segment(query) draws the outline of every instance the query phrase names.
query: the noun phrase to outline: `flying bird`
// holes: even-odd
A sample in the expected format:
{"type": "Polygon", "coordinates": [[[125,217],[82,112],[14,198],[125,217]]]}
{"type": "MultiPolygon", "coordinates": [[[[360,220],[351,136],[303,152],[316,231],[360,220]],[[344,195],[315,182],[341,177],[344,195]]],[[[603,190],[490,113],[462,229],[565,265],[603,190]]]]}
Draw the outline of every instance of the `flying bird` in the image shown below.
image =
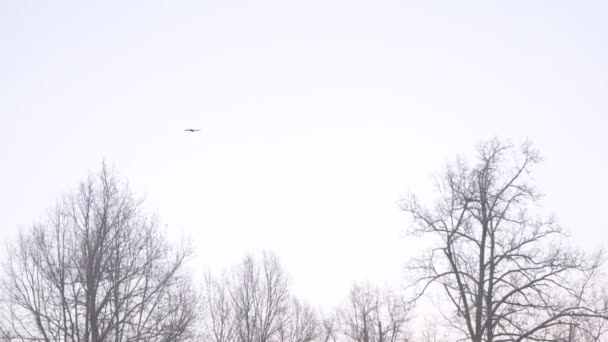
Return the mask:
{"type": "Polygon", "coordinates": [[[197,132],[201,130],[199,129],[194,129],[190,128],[188,129],[184,129],[184,131],[189,132],[197,132]]]}

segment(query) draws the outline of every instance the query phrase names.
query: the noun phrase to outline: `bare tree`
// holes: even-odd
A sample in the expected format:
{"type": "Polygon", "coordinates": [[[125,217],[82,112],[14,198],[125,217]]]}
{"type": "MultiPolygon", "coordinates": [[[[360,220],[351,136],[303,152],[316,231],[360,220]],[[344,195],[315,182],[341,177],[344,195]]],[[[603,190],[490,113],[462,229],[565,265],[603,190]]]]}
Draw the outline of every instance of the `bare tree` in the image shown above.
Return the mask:
{"type": "Polygon", "coordinates": [[[214,278],[211,274],[206,274],[202,313],[205,331],[204,340],[219,342],[314,342],[320,335],[320,328],[316,313],[309,305],[297,299],[289,293],[288,278],[276,255],[265,251],[260,259],[256,259],[251,256],[246,256],[243,261],[234,267],[220,278],[214,278]]]}
{"type": "MultiPolygon", "coordinates": [[[[608,341],[608,320],[598,317],[575,316],[570,318],[568,324],[557,326],[554,330],[553,337],[555,341],[566,342],[597,342],[608,341]]],[[[591,306],[595,306],[596,310],[603,308],[608,307],[608,291],[605,287],[606,278],[598,278],[599,283],[593,283],[589,277],[584,281],[577,299],[577,303],[584,302],[591,306]]]]}
{"type": "Polygon", "coordinates": [[[237,323],[237,341],[242,342],[268,342],[277,334],[288,305],[287,277],[282,268],[277,257],[273,254],[264,252],[260,266],[251,256],[246,257],[241,264],[233,270],[231,295],[233,300],[237,323]]]}
{"type": "Polygon", "coordinates": [[[415,277],[416,296],[421,296],[433,285],[443,293],[453,308],[453,314],[447,318],[464,339],[475,342],[496,341],[551,340],[551,332],[555,327],[569,325],[572,318],[592,318],[607,319],[606,308],[594,306],[579,296],[582,280],[587,278],[599,267],[598,258],[586,258],[583,254],[564,247],[560,241],[565,235],[552,218],[546,219],[539,218],[537,203],[539,195],[531,183],[530,171],[541,159],[537,151],[526,143],[518,151],[510,145],[495,139],[481,144],[478,149],[478,163],[471,167],[460,159],[452,166],[448,167],[437,187],[439,201],[430,208],[422,205],[415,197],[403,202],[403,210],[409,213],[414,220],[413,235],[432,237],[435,244],[428,254],[412,263],[410,269],[415,277]]]}
{"type": "Polygon", "coordinates": [[[333,313],[328,315],[322,315],[321,324],[321,328],[320,326],[321,331],[319,341],[324,342],[335,342],[338,340],[339,326],[338,315],[333,313]]]}
{"type": "Polygon", "coordinates": [[[216,342],[232,342],[236,341],[237,327],[237,322],[236,311],[233,300],[231,296],[229,279],[225,276],[219,279],[215,279],[210,273],[206,273],[204,282],[203,309],[203,328],[204,340],[216,342]]]}
{"type": "Polygon", "coordinates": [[[164,240],[159,231],[156,218],[143,214],[141,207],[142,202],[135,199],[128,189],[104,165],[98,175],[80,184],[78,190],[66,196],[44,222],[21,234],[16,244],[9,248],[9,257],[4,264],[5,276],[0,284],[5,305],[4,322],[10,329],[6,334],[15,340],[98,342],[103,341],[181,341],[187,338],[195,319],[197,298],[183,269],[184,263],[189,254],[188,250],[175,251],[164,240]]]}
{"type": "MultiPolygon", "coordinates": [[[[202,311],[206,340],[217,342],[267,342],[279,339],[289,330],[285,322],[290,322],[288,314],[290,313],[290,296],[288,290],[288,279],[277,257],[273,253],[264,252],[260,261],[256,260],[251,256],[246,256],[241,263],[232,268],[230,272],[218,279],[214,278],[211,274],[206,274],[203,306],[202,311]]],[[[297,308],[297,315],[308,314],[301,311],[305,308],[297,308]]]]}
{"type": "Polygon", "coordinates": [[[421,338],[423,342],[439,342],[440,340],[438,336],[437,323],[436,321],[432,321],[427,318],[424,322],[424,327],[421,338]]]}
{"type": "Polygon", "coordinates": [[[279,342],[310,342],[315,341],[320,337],[319,330],[319,323],[315,312],[308,304],[300,302],[297,298],[292,297],[291,301],[280,327],[279,328],[279,342]]]}
{"type": "Polygon", "coordinates": [[[360,342],[390,342],[409,341],[405,326],[407,322],[409,309],[404,300],[396,296],[389,290],[383,292],[367,283],[362,284],[355,284],[351,291],[347,307],[340,311],[340,319],[341,333],[351,341],[360,342]]]}

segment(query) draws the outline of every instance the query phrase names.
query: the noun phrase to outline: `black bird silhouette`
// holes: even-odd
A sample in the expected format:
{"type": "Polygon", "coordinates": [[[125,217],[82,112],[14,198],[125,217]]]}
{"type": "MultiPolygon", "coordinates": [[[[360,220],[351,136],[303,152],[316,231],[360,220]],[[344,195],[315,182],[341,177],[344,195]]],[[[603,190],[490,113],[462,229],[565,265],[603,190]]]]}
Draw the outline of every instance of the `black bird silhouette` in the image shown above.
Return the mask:
{"type": "Polygon", "coordinates": [[[189,132],[197,132],[201,130],[199,129],[194,129],[190,128],[188,129],[184,129],[184,131],[189,132]]]}

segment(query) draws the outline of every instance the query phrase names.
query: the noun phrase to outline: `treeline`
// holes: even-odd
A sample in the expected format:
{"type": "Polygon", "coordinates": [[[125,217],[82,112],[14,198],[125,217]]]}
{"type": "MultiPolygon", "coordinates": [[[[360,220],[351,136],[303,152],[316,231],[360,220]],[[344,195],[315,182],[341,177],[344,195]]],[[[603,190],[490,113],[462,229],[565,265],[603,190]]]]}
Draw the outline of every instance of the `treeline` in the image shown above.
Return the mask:
{"type": "Polygon", "coordinates": [[[351,341],[355,342],[458,341],[486,342],[513,341],[605,341],[608,330],[608,299],[601,251],[587,254],[571,248],[564,242],[565,234],[553,218],[540,215],[538,200],[540,195],[533,184],[532,168],[541,161],[540,154],[527,143],[518,147],[496,139],[479,144],[475,163],[470,164],[460,158],[447,167],[437,185],[437,200],[428,207],[413,195],[403,201],[402,208],[412,219],[410,238],[425,237],[434,243],[428,253],[407,262],[407,281],[394,287],[402,290],[379,288],[369,283],[354,284],[343,305],[328,313],[322,313],[290,292],[288,277],[277,256],[270,252],[248,257],[219,275],[206,273],[202,284],[195,283],[186,266],[193,252],[190,248],[171,246],[160,232],[157,219],[143,210],[142,203],[114,173],[104,167],[59,201],[44,221],[21,233],[16,241],[9,244],[0,277],[0,341],[63,341],[82,342],[121,341],[300,342],[351,341]],[[422,317],[417,317],[415,307],[421,298],[432,298],[437,307],[436,314],[425,319],[435,324],[420,324],[422,317]]]}
{"type": "Polygon", "coordinates": [[[289,290],[287,277],[275,254],[265,252],[259,260],[246,256],[241,263],[219,278],[206,274],[201,309],[202,317],[201,334],[202,340],[219,342],[242,341],[279,341],[284,342],[335,341],[347,338],[356,341],[407,341],[406,323],[408,318],[409,307],[404,300],[389,290],[382,291],[368,283],[355,284],[351,290],[347,304],[335,312],[325,315],[291,294],[289,290]]]}

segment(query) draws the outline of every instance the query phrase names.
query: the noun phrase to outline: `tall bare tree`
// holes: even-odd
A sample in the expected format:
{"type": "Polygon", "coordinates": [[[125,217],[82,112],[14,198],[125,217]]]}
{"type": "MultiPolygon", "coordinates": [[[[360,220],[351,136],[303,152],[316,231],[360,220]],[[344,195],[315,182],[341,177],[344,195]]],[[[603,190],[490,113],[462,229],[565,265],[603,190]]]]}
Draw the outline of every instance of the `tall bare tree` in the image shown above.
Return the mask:
{"type": "Polygon", "coordinates": [[[214,278],[211,273],[206,273],[204,281],[204,286],[202,306],[203,336],[204,340],[216,342],[232,342],[236,341],[237,331],[237,322],[236,309],[230,291],[230,285],[229,278],[225,276],[218,279],[214,278]]]}
{"type": "Polygon", "coordinates": [[[529,144],[524,144],[519,151],[511,145],[495,139],[481,144],[478,149],[478,162],[472,166],[460,159],[446,170],[437,187],[440,198],[433,207],[425,207],[414,197],[403,202],[403,210],[410,214],[414,222],[412,234],[431,238],[435,245],[428,254],[412,263],[409,268],[415,276],[416,296],[422,295],[433,286],[443,293],[453,309],[453,314],[447,318],[464,339],[475,342],[498,341],[551,340],[551,333],[556,326],[568,326],[573,318],[608,319],[605,307],[598,307],[587,301],[587,296],[579,296],[582,284],[599,266],[598,258],[587,258],[583,254],[564,247],[561,241],[565,235],[552,218],[544,219],[540,217],[538,203],[539,195],[532,184],[531,173],[533,166],[542,160],[539,155],[529,144]]]}
{"type": "Polygon", "coordinates": [[[349,298],[348,305],[340,311],[340,320],[341,332],[348,340],[356,342],[388,342],[409,341],[406,329],[406,325],[408,318],[409,307],[403,299],[397,296],[391,290],[381,291],[367,283],[362,284],[355,284],[352,289],[349,298]]]}
{"type": "Polygon", "coordinates": [[[247,255],[243,261],[234,267],[226,274],[220,278],[215,278],[209,274],[206,276],[202,314],[205,323],[207,340],[215,342],[265,342],[276,341],[307,342],[316,330],[312,331],[312,327],[316,328],[316,322],[311,309],[291,296],[288,289],[288,278],[276,255],[269,252],[264,252],[259,260],[247,255]]]}
{"type": "MultiPolygon", "coordinates": [[[[554,329],[554,340],[561,342],[601,342],[608,341],[608,320],[598,317],[575,316],[570,318],[568,324],[558,326],[554,329]]],[[[581,291],[577,297],[577,303],[584,302],[596,308],[608,307],[608,289],[605,288],[606,278],[600,277],[598,283],[590,281],[595,279],[588,278],[584,280],[582,286],[580,287],[581,291]]]]}
{"type": "Polygon", "coordinates": [[[279,342],[311,342],[316,341],[321,336],[320,331],[320,326],[315,312],[312,307],[307,304],[302,302],[295,297],[292,298],[279,328],[279,342]]]}
{"type": "Polygon", "coordinates": [[[232,277],[233,281],[231,292],[237,319],[237,336],[239,342],[268,342],[278,333],[283,317],[286,312],[289,298],[288,289],[288,279],[276,255],[264,252],[260,264],[251,256],[246,256],[242,263],[233,270],[232,277]]]}
{"type": "Polygon", "coordinates": [[[140,200],[136,200],[128,188],[104,165],[98,174],[81,183],[78,190],[66,196],[44,222],[21,234],[16,244],[9,248],[8,259],[4,264],[5,275],[0,283],[4,307],[2,320],[9,328],[5,335],[15,340],[99,342],[105,341],[182,341],[188,337],[195,318],[197,296],[183,267],[189,254],[189,250],[175,251],[161,236],[156,219],[143,213],[140,200]]]}
{"type": "Polygon", "coordinates": [[[424,322],[424,327],[421,334],[421,338],[420,336],[422,342],[439,342],[440,340],[438,335],[439,335],[437,327],[437,322],[435,321],[429,320],[427,317],[424,322]]]}
{"type": "Polygon", "coordinates": [[[335,312],[328,315],[322,315],[319,339],[317,339],[321,342],[334,342],[338,341],[339,329],[339,323],[338,316],[335,312]]]}

